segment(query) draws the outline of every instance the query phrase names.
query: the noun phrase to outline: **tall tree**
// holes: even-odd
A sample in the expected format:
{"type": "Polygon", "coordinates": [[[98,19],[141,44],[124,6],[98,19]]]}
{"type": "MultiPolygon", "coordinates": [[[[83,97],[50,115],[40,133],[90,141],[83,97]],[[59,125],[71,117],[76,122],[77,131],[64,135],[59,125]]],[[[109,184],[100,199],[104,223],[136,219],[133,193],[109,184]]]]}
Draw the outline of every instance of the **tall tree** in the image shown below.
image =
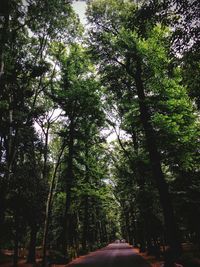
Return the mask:
{"type": "MultiPolygon", "coordinates": [[[[18,161],[22,141],[23,132],[33,137],[31,134],[34,123],[34,119],[41,115],[44,111],[38,104],[37,100],[39,95],[42,95],[43,90],[50,82],[54,74],[54,69],[49,62],[48,53],[48,48],[51,42],[63,38],[64,43],[69,43],[79,28],[78,20],[70,4],[63,1],[48,1],[48,3],[43,1],[19,1],[11,0],[9,1],[3,1],[1,21],[2,29],[0,35],[1,40],[0,51],[1,80],[0,107],[2,116],[0,121],[1,129],[1,175],[2,177],[0,187],[1,195],[0,208],[1,212],[0,223],[0,228],[3,233],[5,211],[8,207],[6,203],[6,197],[10,189],[10,182],[16,175],[15,161],[18,161]],[[67,26],[64,31],[64,25],[67,26]]],[[[24,136],[24,142],[27,141],[24,136]]]]}
{"type": "MultiPolygon", "coordinates": [[[[192,121],[188,122],[191,126],[195,124],[192,112],[192,105],[187,96],[185,88],[179,85],[178,69],[174,70],[172,76],[169,70],[170,62],[169,49],[167,45],[167,40],[170,33],[160,25],[155,26],[155,21],[144,21],[145,25],[138,24],[137,20],[140,15],[141,8],[130,2],[114,1],[94,1],[89,5],[88,12],[88,16],[91,26],[89,42],[93,57],[99,61],[99,69],[105,83],[112,92],[122,99],[128,93],[135,99],[132,103],[137,102],[137,109],[139,113],[139,119],[142,126],[146,141],[146,145],[152,169],[152,173],[155,180],[164,214],[166,235],[171,248],[177,255],[180,250],[180,242],[172,204],[169,193],[168,184],[163,173],[161,152],[159,149],[159,141],[160,137],[158,131],[159,125],[154,123],[156,118],[164,116],[159,111],[153,104],[153,98],[156,104],[157,99],[168,99],[168,109],[173,103],[173,99],[181,99],[178,103],[180,109],[182,106],[181,102],[187,103],[185,107],[187,109],[185,120],[189,113],[192,121]],[[117,89],[123,84],[124,92],[117,89]],[[124,75],[116,78],[116,74],[124,75]]],[[[170,111],[176,118],[178,109],[172,109],[170,111]]],[[[195,133],[191,139],[195,138],[195,133]]]]}
{"type": "Polygon", "coordinates": [[[66,250],[68,232],[70,228],[70,211],[72,190],[75,178],[74,175],[74,163],[78,141],[85,135],[91,136],[90,132],[93,127],[101,127],[103,119],[100,102],[100,94],[98,82],[94,79],[93,68],[83,49],[78,45],[71,45],[69,52],[63,50],[63,54],[56,54],[56,50],[54,47],[54,52],[61,65],[61,80],[53,86],[50,94],[53,100],[58,103],[59,107],[62,108],[65,113],[67,127],[63,132],[63,137],[67,145],[67,152],[66,163],[67,167],[66,172],[66,200],[63,224],[62,242],[62,249],[64,254],[66,250]]]}

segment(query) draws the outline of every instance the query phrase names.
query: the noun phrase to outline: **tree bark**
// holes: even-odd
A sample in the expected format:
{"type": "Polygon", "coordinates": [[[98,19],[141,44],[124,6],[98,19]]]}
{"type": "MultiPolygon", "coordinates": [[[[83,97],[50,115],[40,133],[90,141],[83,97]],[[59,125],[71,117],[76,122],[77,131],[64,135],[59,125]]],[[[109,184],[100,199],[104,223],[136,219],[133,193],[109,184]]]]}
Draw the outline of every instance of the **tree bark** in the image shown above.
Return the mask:
{"type": "Polygon", "coordinates": [[[68,241],[67,234],[68,236],[69,222],[69,214],[71,203],[71,192],[73,181],[73,167],[74,147],[74,124],[73,119],[71,119],[69,135],[69,145],[68,149],[69,149],[68,155],[68,159],[67,161],[68,165],[67,169],[66,186],[66,195],[65,210],[63,224],[63,228],[61,246],[62,246],[61,249],[64,255],[65,253],[66,255],[67,239],[68,241]]]}
{"type": "MultiPolygon", "coordinates": [[[[9,17],[10,9],[9,11],[10,4],[9,6],[9,1],[2,1],[2,5],[1,16],[4,17],[4,21],[3,26],[1,30],[2,31],[1,35],[0,44],[0,89],[1,91],[5,90],[5,86],[2,81],[3,81],[4,69],[4,57],[5,43],[6,45],[8,39],[9,25],[9,17]]],[[[4,179],[1,179],[0,184],[0,233],[1,237],[3,233],[3,228],[5,211],[6,207],[5,202],[5,197],[7,189],[7,178],[9,171],[6,170],[6,173],[4,179]]],[[[8,148],[6,152],[6,156],[8,159],[8,148]]],[[[8,114],[9,120],[10,118],[10,114],[8,114]]],[[[0,242],[0,248],[1,246],[1,240],[0,242]]],[[[5,143],[5,139],[4,137],[4,141],[5,143]]]]}
{"type": "Polygon", "coordinates": [[[84,217],[83,232],[82,244],[83,250],[86,250],[87,248],[87,244],[88,228],[88,196],[85,196],[84,203],[84,217]]]}
{"type": "Polygon", "coordinates": [[[16,211],[15,218],[15,230],[14,245],[13,263],[13,267],[17,267],[18,265],[18,258],[19,242],[19,217],[16,211]]]}
{"type": "Polygon", "coordinates": [[[180,244],[178,230],[174,214],[174,212],[169,193],[168,185],[167,185],[161,166],[161,162],[160,157],[156,143],[156,138],[153,127],[151,123],[151,117],[146,103],[146,99],[143,85],[142,76],[142,71],[140,59],[138,59],[136,65],[135,80],[138,98],[139,100],[139,104],[141,121],[143,126],[146,139],[146,142],[152,169],[153,176],[154,178],[159,192],[160,202],[163,210],[165,225],[166,234],[169,245],[172,250],[180,252],[181,247],[180,244]]]}
{"type": "MultiPolygon", "coordinates": [[[[84,200],[84,218],[83,231],[83,235],[82,244],[83,250],[85,250],[87,249],[87,245],[88,229],[88,225],[89,221],[88,219],[89,215],[88,210],[89,212],[89,199],[88,195],[85,195],[84,200]]],[[[85,184],[87,185],[89,182],[89,175],[88,171],[89,171],[87,160],[88,162],[88,147],[86,143],[85,148],[85,158],[86,162],[85,167],[85,184]]]]}
{"type": "Polygon", "coordinates": [[[43,257],[42,266],[45,267],[46,265],[46,256],[47,244],[47,240],[49,228],[49,221],[51,216],[51,212],[53,195],[53,191],[55,187],[56,177],[57,173],[60,163],[61,158],[64,151],[65,145],[63,144],[62,148],[58,157],[58,159],[55,166],[51,182],[48,197],[46,207],[45,220],[43,236],[43,241],[42,246],[43,250],[42,257],[43,257]]]}
{"type": "Polygon", "coordinates": [[[37,230],[37,225],[35,224],[34,223],[31,227],[30,241],[28,255],[27,259],[27,263],[35,263],[36,261],[36,246],[37,232],[38,228],[37,230]]]}

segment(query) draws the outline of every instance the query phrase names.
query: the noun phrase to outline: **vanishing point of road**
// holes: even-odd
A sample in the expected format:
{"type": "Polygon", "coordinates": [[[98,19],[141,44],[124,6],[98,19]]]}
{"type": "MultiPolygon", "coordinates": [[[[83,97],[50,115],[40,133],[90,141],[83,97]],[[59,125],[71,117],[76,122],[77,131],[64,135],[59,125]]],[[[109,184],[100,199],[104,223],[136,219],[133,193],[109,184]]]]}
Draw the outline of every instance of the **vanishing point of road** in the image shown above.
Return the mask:
{"type": "Polygon", "coordinates": [[[69,264],[68,263],[67,267],[150,267],[150,266],[141,256],[134,252],[133,247],[126,243],[113,243],[111,244],[110,244],[106,247],[95,252],[93,252],[85,256],[79,258],[73,261],[69,264]]]}

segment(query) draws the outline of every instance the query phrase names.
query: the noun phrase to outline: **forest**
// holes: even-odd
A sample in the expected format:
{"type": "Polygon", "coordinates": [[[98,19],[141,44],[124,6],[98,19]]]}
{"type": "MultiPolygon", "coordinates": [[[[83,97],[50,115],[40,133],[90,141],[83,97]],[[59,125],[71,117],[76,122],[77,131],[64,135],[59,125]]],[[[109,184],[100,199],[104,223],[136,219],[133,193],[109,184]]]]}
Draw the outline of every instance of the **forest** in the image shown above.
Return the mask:
{"type": "Polygon", "coordinates": [[[0,265],[5,266],[6,261],[12,261],[12,266],[17,267],[22,256],[33,266],[39,258],[39,266],[46,267],[50,258],[57,263],[67,263],[72,259],[103,247],[116,240],[123,239],[141,251],[160,257],[166,254],[164,266],[171,267],[177,259],[184,259],[186,263],[192,258],[199,258],[199,265],[183,265],[187,267],[200,266],[200,81],[200,0],[96,0],[86,1],[86,26],[81,22],[71,0],[1,0],[0,7],[0,219],[0,265]],[[183,250],[183,244],[190,244],[193,250],[186,254],[183,250]],[[8,256],[5,251],[12,252],[8,256]]]}

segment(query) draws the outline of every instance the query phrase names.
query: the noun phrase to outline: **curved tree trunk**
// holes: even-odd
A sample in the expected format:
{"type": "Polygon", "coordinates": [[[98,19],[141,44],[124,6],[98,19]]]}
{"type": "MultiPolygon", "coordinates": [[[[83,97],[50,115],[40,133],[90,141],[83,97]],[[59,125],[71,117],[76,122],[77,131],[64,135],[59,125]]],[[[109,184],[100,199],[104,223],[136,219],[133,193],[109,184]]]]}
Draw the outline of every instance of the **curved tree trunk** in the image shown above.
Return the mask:
{"type": "Polygon", "coordinates": [[[47,201],[46,206],[45,220],[44,227],[43,237],[42,250],[43,248],[42,255],[43,260],[42,262],[42,266],[45,267],[46,265],[46,256],[47,244],[47,240],[49,228],[49,222],[51,215],[52,202],[53,196],[53,192],[55,185],[56,181],[56,177],[58,169],[60,165],[61,158],[63,154],[65,146],[64,144],[62,147],[55,166],[51,182],[49,192],[47,201]]]}

